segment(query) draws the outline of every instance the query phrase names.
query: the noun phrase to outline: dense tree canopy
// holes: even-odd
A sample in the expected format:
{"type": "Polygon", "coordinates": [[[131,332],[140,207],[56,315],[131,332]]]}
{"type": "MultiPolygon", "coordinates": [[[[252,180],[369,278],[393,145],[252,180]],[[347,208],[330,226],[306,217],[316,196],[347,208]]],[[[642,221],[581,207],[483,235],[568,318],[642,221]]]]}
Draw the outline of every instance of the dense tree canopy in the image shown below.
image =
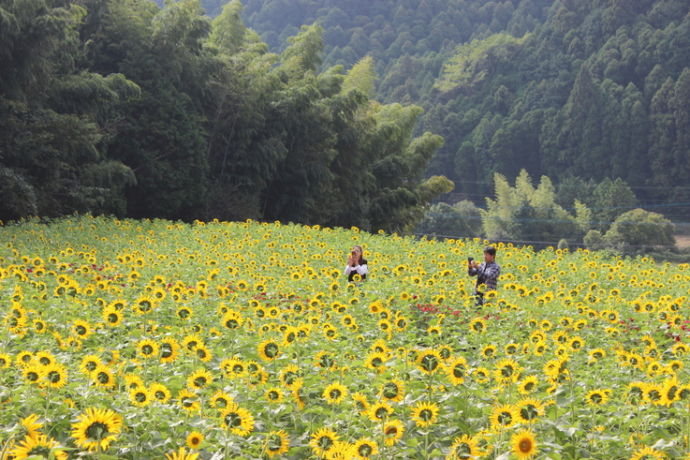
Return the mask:
{"type": "Polygon", "coordinates": [[[572,176],[597,181],[620,178],[630,184],[642,203],[660,205],[665,215],[690,219],[690,79],[690,3],[683,0],[641,0],[630,2],[607,0],[443,0],[362,2],[358,0],[245,0],[247,21],[273,47],[279,49],[284,38],[302,25],[317,22],[325,28],[325,65],[351,65],[369,56],[374,60],[377,96],[385,101],[412,102],[426,109],[421,128],[443,135],[445,141],[427,174],[444,173],[456,183],[456,198],[469,198],[479,205],[492,190],[494,172],[513,179],[523,167],[535,178],[545,174],[558,183],[572,176]]]}
{"type": "Polygon", "coordinates": [[[72,212],[110,213],[141,217],[287,220],[328,225],[356,225],[370,229],[403,230],[422,217],[422,205],[453,188],[445,177],[424,178],[423,173],[443,140],[429,132],[413,134],[423,110],[414,105],[380,104],[373,99],[372,61],[363,60],[348,71],[342,66],[322,67],[323,29],[317,25],[305,26],[291,36],[281,54],[270,53],[266,44],[241,21],[242,4],[232,0],[212,21],[197,0],[174,1],[161,8],[146,0],[28,0],[20,2],[0,0],[0,171],[0,219],[14,219],[30,215],[54,216],[72,212]]]}

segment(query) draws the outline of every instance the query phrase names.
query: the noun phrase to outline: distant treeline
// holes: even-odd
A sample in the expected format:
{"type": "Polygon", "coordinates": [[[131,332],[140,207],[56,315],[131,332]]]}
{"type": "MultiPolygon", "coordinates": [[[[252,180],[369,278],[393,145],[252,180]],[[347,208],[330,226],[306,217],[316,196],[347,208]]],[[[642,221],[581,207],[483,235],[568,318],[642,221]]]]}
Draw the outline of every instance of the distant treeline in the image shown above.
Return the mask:
{"type": "MultiPolygon", "coordinates": [[[[373,57],[378,75],[376,90],[380,99],[414,103],[426,109],[421,128],[443,135],[445,141],[427,174],[443,173],[456,183],[456,198],[469,198],[478,204],[493,193],[493,174],[497,172],[513,180],[523,167],[534,177],[549,175],[556,184],[574,176],[599,182],[606,178],[626,180],[642,203],[664,203],[663,213],[678,219],[690,219],[690,3],[686,0],[493,0],[376,0],[246,0],[246,22],[273,46],[280,47],[283,39],[305,23],[319,22],[325,29],[326,65],[339,64],[349,65],[368,55],[373,57]]],[[[218,6],[211,0],[203,0],[211,12],[218,6]]]]}
{"type": "Polygon", "coordinates": [[[423,205],[453,187],[444,176],[423,180],[430,160],[442,143],[442,137],[426,132],[416,137],[412,134],[423,110],[413,105],[379,104],[368,96],[373,93],[373,70],[366,60],[346,71],[341,67],[322,69],[322,29],[317,26],[303,27],[279,55],[268,52],[268,46],[240,20],[241,4],[233,1],[212,21],[195,0],[184,0],[159,8],[155,3],[141,0],[0,0],[0,220],[15,219],[32,215],[55,216],[73,212],[107,213],[122,216],[185,219],[262,219],[401,230],[421,217],[423,205]]]}

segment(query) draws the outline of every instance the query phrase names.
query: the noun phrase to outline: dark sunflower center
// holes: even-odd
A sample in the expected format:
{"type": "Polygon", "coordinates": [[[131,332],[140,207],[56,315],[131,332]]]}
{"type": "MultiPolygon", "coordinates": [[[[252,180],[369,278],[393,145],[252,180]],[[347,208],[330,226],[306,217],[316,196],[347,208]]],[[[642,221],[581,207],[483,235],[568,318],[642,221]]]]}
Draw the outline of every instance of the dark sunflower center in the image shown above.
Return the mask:
{"type": "Polygon", "coordinates": [[[227,414],[224,419],[225,423],[228,427],[236,427],[240,426],[242,421],[241,417],[238,413],[234,412],[230,412],[232,413],[227,414]]]}
{"type": "Polygon", "coordinates": [[[168,358],[172,356],[172,347],[168,344],[163,344],[161,347],[161,357],[166,358],[168,358]]]}
{"type": "Polygon", "coordinates": [[[282,441],[281,437],[277,435],[272,435],[268,440],[267,446],[268,450],[273,451],[279,451],[282,447],[282,441]]]}
{"type": "Polygon", "coordinates": [[[320,448],[326,451],[334,444],[332,439],[328,436],[321,436],[318,440],[318,444],[320,448]]]}
{"type": "Polygon", "coordinates": [[[532,448],[532,444],[531,440],[527,439],[523,439],[519,441],[518,447],[521,453],[527,453],[531,452],[532,448]]]}
{"type": "Polygon", "coordinates": [[[372,454],[373,450],[372,446],[368,444],[363,444],[358,447],[357,451],[360,456],[364,457],[368,457],[372,454]]]}
{"type": "Polygon", "coordinates": [[[433,416],[433,412],[429,409],[423,409],[420,413],[419,415],[421,419],[425,421],[429,421],[433,416]]]}
{"type": "Polygon", "coordinates": [[[103,439],[105,437],[109,434],[109,426],[101,422],[94,422],[89,425],[85,431],[86,436],[90,439],[99,440],[103,439]]]}
{"type": "Polygon", "coordinates": [[[469,459],[471,455],[472,451],[471,447],[466,443],[461,443],[456,447],[455,452],[457,457],[461,459],[469,459]]]}
{"type": "Polygon", "coordinates": [[[270,358],[271,358],[275,357],[278,353],[279,349],[276,343],[270,343],[265,346],[264,351],[266,355],[270,358]]]}
{"type": "Polygon", "coordinates": [[[520,412],[523,419],[527,420],[531,420],[537,417],[538,413],[537,408],[533,405],[529,404],[522,408],[520,412]]]}
{"type": "Polygon", "coordinates": [[[384,389],[383,393],[384,397],[391,399],[391,398],[395,398],[398,394],[398,388],[396,384],[388,382],[384,387],[384,389]]]}
{"type": "Polygon", "coordinates": [[[422,358],[421,363],[423,368],[427,371],[432,371],[436,369],[438,367],[439,363],[438,359],[433,355],[426,355],[422,358]]]}

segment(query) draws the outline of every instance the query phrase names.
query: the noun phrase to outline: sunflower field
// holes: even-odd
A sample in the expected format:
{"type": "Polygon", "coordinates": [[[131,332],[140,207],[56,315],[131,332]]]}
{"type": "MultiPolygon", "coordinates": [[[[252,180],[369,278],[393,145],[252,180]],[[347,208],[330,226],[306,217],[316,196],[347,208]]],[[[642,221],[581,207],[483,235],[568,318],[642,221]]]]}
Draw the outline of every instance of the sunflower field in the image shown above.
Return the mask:
{"type": "Polygon", "coordinates": [[[189,459],[594,459],[690,459],[690,387],[688,379],[690,267],[585,251],[536,250],[499,244],[497,259],[502,268],[498,291],[486,293],[487,304],[477,307],[472,297],[474,279],[467,277],[466,257],[482,258],[483,240],[428,241],[388,234],[277,223],[181,222],[74,217],[48,223],[30,221],[0,227],[0,458],[189,459]],[[361,244],[370,265],[367,280],[348,283],[343,271],[351,246],[361,244]]]}

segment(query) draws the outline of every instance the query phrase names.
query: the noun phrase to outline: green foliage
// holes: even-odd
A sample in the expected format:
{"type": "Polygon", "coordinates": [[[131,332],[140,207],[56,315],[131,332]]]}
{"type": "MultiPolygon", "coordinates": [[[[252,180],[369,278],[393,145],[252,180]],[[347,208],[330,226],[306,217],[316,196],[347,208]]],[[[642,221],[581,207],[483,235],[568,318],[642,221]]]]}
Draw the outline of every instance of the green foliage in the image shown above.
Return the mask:
{"type": "Polygon", "coordinates": [[[673,248],[676,244],[673,236],[674,226],[671,221],[665,218],[660,214],[637,208],[627,212],[619,216],[604,236],[606,245],[613,248],[627,253],[636,252],[642,252],[646,250],[663,248],[673,248]]]}
{"type": "Polygon", "coordinates": [[[563,238],[578,242],[588,229],[590,212],[584,204],[575,201],[576,214],[570,213],[557,203],[555,189],[548,177],[543,175],[538,186],[534,187],[527,171],[523,169],[512,187],[504,176],[495,174],[495,199],[487,198],[487,209],[481,211],[484,234],[490,239],[500,239],[533,242],[537,245],[545,245],[563,238]]]}
{"type": "Polygon", "coordinates": [[[372,99],[375,80],[373,59],[363,59],[348,71],[341,65],[321,70],[324,28],[317,24],[305,26],[284,41],[289,45],[279,54],[269,53],[266,44],[241,20],[242,4],[234,0],[213,20],[206,16],[198,0],[167,3],[163,8],[134,0],[85,0],[81,6],[65,7],[50,0],[2,4],[0,62],[7,71],[0,74],[0,190],[7,199],[0,209],[0,219],[15,219],[34,214],[52,216],[76,211],[174,219],[266,219],[403,231],[415,224],[429,201],[453,188],[446,177],[424,178],[423,172],[444,141],[430,132],[414,135],[423,111],[418,105],[379,104],[372,99]],[[33,29],[34,21],[47,26],[33,29]]]}
{"type": "Polygon", "coordinates": [[[470,238],[479,237],[481,234],[481,217],[480,210],[470,201],[464,200],[451,205],[442,202],[432,205],[426,212],[423,219],[420,221],[415,230],[415,234],[421,234],[433,237],[449,237],[454,238],[461,237],[470,238]]]}
{"type": "MultiPolygon", "coordinates": [[[[520,38],[513,37],[506,33],[498,33],[484,39],[476,39],[470,42],[458,46],[453,56],[446,61],[441,75],[434,87],[443,92],[451,91],[457,88],[471,89],[482,82],[488,75],[497,60],[505,60],[516,53],[529,37],[529,33],[520,38]]],[[[508,91],[506,87],[502,86],[502,92],[508,91]]]]}
{"type": "MultiPolygon", "coordinates": [[[[405,2],[388,0],[366,3],[356,1],[246,0],[245,18],[275,50],[304,24],[318,22],[324,29],[324,64],[350,67],[368,55],[373,59],[377,76],[376,93],[381,100],[413,103],[425,109],[419,132],[427,130],[443,135],[445,143],[431,162],[427,174],[446,174],[456,185],[456,190],[474,198],[490,194],[495,171],[512,180],[525,168],[535,177],[547,174],[556,184],[573,175],[599,182],[619,178],[628,183],[643,202],[675,204],[667,210],[674,219],[690,218],[690,207],[676,204],[690,202],[688,150],[690,79],[690,3],[679,0],[652,0],[625,4],[601,0],[551,2],[528,0],[486,2],[481,0],[405,2]]],[[[593,221],[612,221],[615,216],[598,215],[593,205],[593,221]]]]}

